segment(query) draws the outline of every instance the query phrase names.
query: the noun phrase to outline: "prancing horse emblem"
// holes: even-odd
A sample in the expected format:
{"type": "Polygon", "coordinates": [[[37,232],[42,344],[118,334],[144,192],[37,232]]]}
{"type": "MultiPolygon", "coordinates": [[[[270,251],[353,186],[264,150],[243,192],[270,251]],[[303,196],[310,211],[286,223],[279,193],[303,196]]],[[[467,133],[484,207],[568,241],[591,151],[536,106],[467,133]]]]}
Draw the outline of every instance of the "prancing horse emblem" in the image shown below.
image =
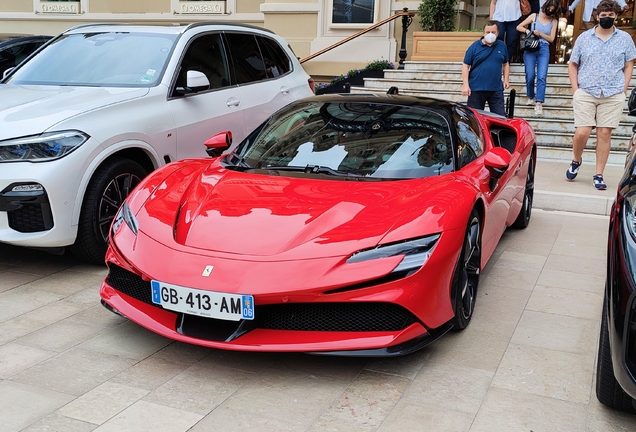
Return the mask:
{"type": "Polygon", "coordinates": [[[215,267],[211,265],[207,265],[204,270],[202,274],[203,277],[207,277],[210,275],[214,268],[215,267]]]}

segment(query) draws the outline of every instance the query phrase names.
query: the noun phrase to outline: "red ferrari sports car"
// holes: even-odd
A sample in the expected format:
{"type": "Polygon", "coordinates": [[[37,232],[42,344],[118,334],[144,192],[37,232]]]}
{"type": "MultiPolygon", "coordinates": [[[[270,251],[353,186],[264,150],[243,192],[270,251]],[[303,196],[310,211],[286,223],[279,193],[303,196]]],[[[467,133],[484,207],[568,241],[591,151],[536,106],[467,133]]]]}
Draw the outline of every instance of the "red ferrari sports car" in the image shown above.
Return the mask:
{"type": "Polygon", "coordinates": [[[536,150],[533,129],[522,119],[509,119],[447,101],[394,95],[328,95],[304,99],[279,110],[232,150],[230,131],[217,134],[205,143],[212,158],[182,160],[163,167],[145,178],[124,202],[114,220],[106,259],[109,272],[101,288],[102,303],[108,308],[165,337],[206,347],[250,351],[293,351],[360,356],[391,356],[409,353],[423,347],[452,328],[460,330],[468,326],[474,311],[479,276],[507,226],[526,227],[531,215],[536,150]]]}

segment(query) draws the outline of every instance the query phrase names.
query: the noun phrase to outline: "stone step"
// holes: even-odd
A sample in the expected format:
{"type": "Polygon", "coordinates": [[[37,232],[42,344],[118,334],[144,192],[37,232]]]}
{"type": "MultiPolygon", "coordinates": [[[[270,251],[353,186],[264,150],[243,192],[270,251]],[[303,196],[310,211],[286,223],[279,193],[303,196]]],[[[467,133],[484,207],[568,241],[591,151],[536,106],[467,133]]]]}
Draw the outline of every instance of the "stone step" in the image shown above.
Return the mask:
{"type": "MultiPolygon", "coordinates": [[[[461,71],[445,70],[424,71],[426,70],[416,71],[384,70],[384,79],[397,80],[415,80],[438,81],[444,82],[449,81],[457,81],[461,83],[462,79],[461,71]]],[[[553,85],[566,86],[569,90],[571,87],[568,74],[562,75],[550,75],[550,79],[547,85],[549,86],[553,85]]],[[[515,82],[525,84],[525,72],[515,72],[510,74],[510,83],[515,82]]],[[[632,84],[636,86],[636,78],[632,84]]]]}
{"type": "MultiPolygon", "coordinates": [[[[384,88],[388,89],[392,86],[397,86],[400,90],[404,89],[415,90],[453,90],[461,93],[462,83],[461,79],[447,79],[443,80],[425,79],[412,80],[408,79],[367,78],[365,78],[365,87],[374,88],[384,88]]],[[[546,87],[546,94],[548,98],[553,95],[571,97],[572,92],[570,84],[551,84],[546,87]]],[[[525,95],[525,79],[521,79],[517,80],[511,79],[511,88],[515,89],[518,95],[521,94],[525,95]]]]}
{"type": "MultiPolygon", "coordinates": [[[[564,148],[571,149],[573,133],[569,133],[537,130],[535,128],[535,134],[537,145],[544,147],[564,148]]],[[[625,154],[627,150],[629,139],[629,137],[613,133],[611,141],[611,150],[625,154]]],[[[596,135],[593,133],[590,137],[587,144],[587,148],[594,148],[596,141],[596,135]]]]}
{"type": "MultiPolygon", "coordinates": [[[[365,87],[378,88],[388,88],[394,85],[401,89],[419,89],[424,90],[428,89],[461,91],[463,83],[461,79],[461,75],[443,77],[433,74],[421,73],[421,78],[390,78],[385,76],[385,78],[365,78],[365,87]]],[[[559,96],[563,96],[571,101],[572,91],[569,81],[566,83],[558,83],[550,81],[546,86],[546,97],[559,96]]],[[[519,75],[511,75],[510,80],[511,88],[515,89],[518,95],[526,95],[525,76],[519,75]]],[[[628,95],[631,91],[631,85],[628,89],[628,95]]],[[[627,106],[627,98],[625,104],[625,109],[627,106]]],[[[633,83],[636,84],[636,79],[633,83]]]]}
{"type": "MultiPolygon", "coordinates": [[[[404,61],[405,66],[404,70],[411,70],[409,71],[418,70],[461,70],[462,62],[454,62],[410,61],[404,61]]],[[[549,71],[552,72],[559,73],[567,75],[568,71],[568,66],[564,64],[549,64],[549,71]]],[[[524,64],[514,63],[510,67],[512,72],[524,72],[524,64]]]]}
{"type": "MultiPolygon", "coordinates": [[[[386,91],[393,86],[397,86],[400,92],[429,97],[439,97],[443,99],[452,100],[460,102],[465,101],[465,97],[461,96],[461,91],[462,85],[460,81],[447,81],[443,82],[423,80],[414,81],[406,80],[393,80],[378,78],[366,78],[364,88],[374,92],[379,92],[386,91]]],[[[545,106],[549,108],[552,107],[559,107],[570,112],[569,116],[572,117],[571,111],[572,95],[569,87],[561,87],[549,86],[546,89],[546,95],[545,106]]],[[[517,101],[516,106],[524,105],[526,98],[526,92],[525,85],[513,82],[511,88],[516,90],[517,101]]],[[[627,99],[624,103],[624,116],[627,112],[627,99]]],[[[560,113],[564,117],[568,116],[560,113]]]]}
{"type": "MultiPolygon", "coordinates": [[[[516,63],[511,65],[510,83],[512,89],[516,90],[515,116],[525,118],[533,128],[541,152],[554,154],[557,159],[562,158],[567,159],[571,157],[571,142],[574,131],[572,107],[572,94],[568,74],[568,66],[564,64],[549,64],[548,80],[543,115],[539,116],[534,113],[534,107],[525,105],[526,98],[525,83],[525,65],[516,63]]],[[[383,93],[393,86],[397,86],[401,94],[436,98],[464,103],[467,98],[461,95],[462,82],[461,77],[462,62],[436,62],[406,61],[404,70],[385,70],[384,79],[366,79],[364,88],[351,88],[353,93],[383,93]]],[[[618,128],[614,131],[611,145],[613,149],[609,159],[622,163],[636,117],[628,117],[626,100],[622,118],[618,128]]],[[[594,132],[588,142],[587,151],[594,148],[596,137],[594,132]]],[[[636,78],[632,78],[629,91],[636,86],[636,78]]]]}
{"type": "MultiPolygon", "coordinates": [[[[537,116],[534,112],[534,107],[523,105],[523,98],[515,105],[515,116],[526,119],[534,129],[538,145],[553,148],[571,148],[572,137],[574,132],[573,118],[571,109],[564,109],[559,105],[555,106],[553,113],[551,104],[544,105],[544,116],[537,116]]],[[[631,133],[632,127],[636,122],[636,118],[627,116],[625,111],[618,128],[614,131],[611,143],[612,150],[623,153],[627,148],[631,133]]],[[[406,88],[400,89],[400,93],[406,95],[430,97],[459,102],[465,102],[466,98],[458,91],[448,90],[436,90],[424,91],[406,88]]],[[[383,88],[366,87],[366,79],[364,87],[352,87],[350,92],[360,94],[365,93],[378,94],[386,92],[390,84],[383,88]]],[[[592,146],[596,139],[596,134],[592,133],[587,146],[592,146]]],[[[571,105],[571,98],[567,99],[571,105]]]]}

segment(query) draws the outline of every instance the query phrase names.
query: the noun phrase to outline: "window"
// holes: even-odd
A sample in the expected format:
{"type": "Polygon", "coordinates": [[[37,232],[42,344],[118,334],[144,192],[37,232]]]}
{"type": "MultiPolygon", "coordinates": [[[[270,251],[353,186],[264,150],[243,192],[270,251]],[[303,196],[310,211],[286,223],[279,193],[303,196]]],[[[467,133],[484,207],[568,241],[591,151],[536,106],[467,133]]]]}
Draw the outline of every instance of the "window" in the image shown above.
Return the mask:
{"type": "Polygon", "coordinates": [[[375,23],[377,20],[377,7],[376,0],[331,0],[331,24],[340,27],[358,27],[375,23]]]}
{"type": "Polygon", "coordinates": [[[345,178],[350,175],[371,180],[384,179],[408,179],[442,175],[453,171],[454,162],[449,127],[445,116],[432,110],[425,108],[367,103],[325,102],[297,102],[278,112],[246,139],[236,152],[254,169],[270,169],[273,165],[285,171],[299,170],[309,172],[308,167],[316,167],[335,170],[345,178]]]}
{"type": "Polygon", "coordinates": [[[26,63],[10,77],[11,83],[22,84],[129,87],[149,87],[158,85],[164,72],[176,39],[176,35],[128,32],[97,32],[99,33],[69,34],[61,36],[51,43],[36,56],[26,63]]]}
{"type": "Polygon", "coordinates": [[[268,78],[274,78],[285,74],[291,70],[291,64],[290,60],[277,42],[269,38],[263,37],[257,37],[259,45],[261,48],[266,68],[266,73],[268,78]]]}
{"type": "Polygon", "coordinates": [[[256,38],[253,34],[226,33],[226,37],[228,41],[237,78],[238,84],[243,84],[262,80],[267,78],[267,74],[265,64],[260,51],[256,38]]]}
{"type": "Polygon", "coordinates": [[[40,46],[44,43],[39,41],[37,42],[28,42],[18,43],[5,49],[0,50],[0,72],[6,69],[14,67],[20,63],[40,46]]]}
{"type": "Polygon", "coordinates": [[[482,154],[484,150],[483,146],[483,142],[481,138],[481,130],[478,121],[466,110],[456,107],[453,115],[458,137],[458,163],[460,168],[466,165],[474,160],[482,154]]]}
{"type": "Polygon", "coordinates": [[[227,56],[222,42],[221,35],[217,33],[201,36],[194,40],[187,49],[186,53],[183,59],[177,80],[176,87],[185,87],[187,71],[197,71],[205,74],[210,83],[210,89],[216,89],[225,87],[230,85],[227,56]]]}

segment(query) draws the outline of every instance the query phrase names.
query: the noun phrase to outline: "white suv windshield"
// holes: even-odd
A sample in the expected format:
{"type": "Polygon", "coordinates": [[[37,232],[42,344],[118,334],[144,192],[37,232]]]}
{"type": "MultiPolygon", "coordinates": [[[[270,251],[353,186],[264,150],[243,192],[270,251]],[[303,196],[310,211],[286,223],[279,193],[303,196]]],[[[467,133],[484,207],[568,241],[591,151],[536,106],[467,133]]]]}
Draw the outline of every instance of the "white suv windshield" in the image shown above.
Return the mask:
{"type": "Polygon", "coordinates": [[[16,84],[62,85],[87,86],[132,87],[149,87],[157,85],[164,70],[177,36],[172,34],[161,34],[118,32],[103,32],[65,35],[52,43],[13,74],[8,82],[16,84]]]}

